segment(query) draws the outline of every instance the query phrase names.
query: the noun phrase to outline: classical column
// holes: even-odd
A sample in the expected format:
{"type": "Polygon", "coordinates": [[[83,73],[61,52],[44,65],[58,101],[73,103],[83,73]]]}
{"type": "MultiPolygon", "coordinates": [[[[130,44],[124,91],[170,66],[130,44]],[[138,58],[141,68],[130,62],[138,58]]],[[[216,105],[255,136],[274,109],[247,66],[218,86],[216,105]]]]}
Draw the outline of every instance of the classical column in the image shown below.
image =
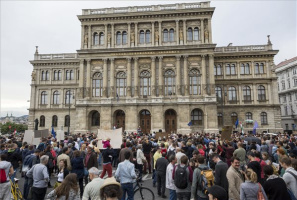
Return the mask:
{"type": "Polygon", "coordinates": [[[127,97],[131,97],[131,83],[132,79],[131,72],[132,71],[131,68],[131,58],[127,58],[128,63],[127,68],[127,97]]]}
{"type": "Polygon", "coordinates": [[[91,46],[92,37],[91,30],[91,25],[89,25],[88,28],[88,47],[90,50],[91,46]]]}
{"type": "MultiPolygon", "coordinates": [[[[267,89],[265,89],[265,96],[267,101],[268,99],[268,102],[266,103],[270,104],[275,103],[277,102],[273,102],[271,90],[271,85],[269,82],[267,85],[267,89]]],[[[278,89],[274,90],[277,91],[277,90],[278,89]]]]}
{"type": "Polygon", "coordinates": [[[187,60],[188,56],[186,54],[184,57],[184,68],[183,66],[184,72],[184,84],[185,96],[188,96],[189,94],[189,89],[188,85],[189,87],[188,76],[188,64],[187,60]]]}
{"type": "Polygon", "coordinates": [[[115,42],[114,44],[115,40],[115,36],[114,27],[114,23],[112,23],[111,26],[111,47],[114,47],[115,42]]]}
{"type": "Polygon", "coordinates": [[[201,34],[201,43],[204,44],[205,43],[204,38],[204,19],[200,19],[201,25],[200,36],[201,34]]]}
{"type": "Polygon", "coordinates": [[[257,89],[257,85],[255,84],[254,83],[252,88],[251,88],[253,92],[253,96],[254,104],[258,104],[258,100],[257,89]]]}
{"type": "Polygon", "coordinates": [[[157,57],[159,58],[159,66],[158,70],[159,82],[159,96],[163,96],[164,92],[163,94],[163,83],[164,85],[163,80],[163,70],[162,61],[163,57],[161,56],[157,57]]]}
{"type": "Polygon", "coordinates": [[[156,87],[154,86],[156,86],[155,82],[156,84],[156,75],[155,68],[156,70],[155,61],[155,57],[151,57],[151,74],[152,72],[151,79],[151,94],[152,96],[156,96],[156,87]]]}
{"type": "Polygon", "coordinates": [[[135,29],[134,33],[135,39],[134,37],[135,42],[134,46],[137,47],[138,45],[138,23],[136,22],[133,24],[135,25],[135,29]]]}
{"type": "Polygon", "coordinates": [[[205,56],[203,53],[201,56],[202,62],[201,60],[202,73],[202,77],[201,75],[202,81],[202,85],[201,94],[203,95],[207,94],[207,80],[206,69],[205,60],[205,56]]]}
{"type": "Polygon", "coordinates": [[[106,49],[108,46],[107,36],[108,36],[107,28],[108,24],[104,24],[105,28],[104,37],[104,45],[106,49]]]}
{"type": "Polygon", "coordinates": [[[128,41],[127,39],[128,46],[129,48],[131,44],[130,40],[131,32],[131,23],[128,23],[128,30],[127,37],[128,41]]]}
{"type": "Polygon", "coordinates": [[[238,93],[236,92],[236,96],[238,94],[238,95],[237,100],[239,101],[239,105],[242,105],[243,104],[242,99],[243,101],[242,92],[242,88],[240,84],[238,86],[238,93]]]}
{"type": "Polygon", "coordinates": [[[91,64],[91,59],[88,59],[87,62],[87,69],[86,84],[86,97],[90,97],[91,87],[91,67],[90,62],[91,64]]]}
{"type": "Polygon", "coordinates": [[[81,24],[81,49],[85,48],[84,47],[84,39],[85,35],[84,30],[85,29],[83,24],[82,26],[81,24]]]}
{"type": "Polygon", "coordinates": [[[103,59],[104,62],[103,67],[103,94],[102,96],[106,98],[107,98],[108,94],[107,93],[108,74],[107,63],[107,59],[103,59]]]}
{"type": "Polygon", "coordinates": [[[183,41],[184,39],[183,43],[184,45],[187,44],[187,38],[186,25],[186,20],[183,20],[183,38],[184,36],[183,41]]]}
{"type": "Polygon", "coordinates": [[[162,46],[162,28],[161,24],[162,26],[162,21],[158,21],[159,29],[159,41],[158,45],[161,46],[162,46]]]}
{"type": "Polygon", "coordinates": [[[79,81],[79,86],[81,89],[84,85],[83,86],[84,82],[84,60],[80,60],[80,66],[79,70],[80,68],[79,81]]]}
{"type": "Polygon", "coordinates": [[[251,63],[250,69],[252,73],[252,78],[255,78],[255,73],[254,66],[254,62],[252,60],[251,63]]]}
{"type": "Polygon", "coordinates": [[[155,36],[154,38],[155,32],[155,22],[151,22],[152,24],[151,38],[151,46],[155,46],[155,36]]]}
{"type": "Polygon", "coordinates": [[[240,70],[240,64],[238,61],[236,64],[237,68],[236,66],[237,76],[240,80],[241,75],[240,77],[241,68],[240,70]]]}
{"type": "Polygon", "coordinates": [[[209,43],[212,43],[212,33],[211,22],[211,18],[208,18],[208,25],[209,37],[208,35],[209,39],[209,43]]]}
{"type": "Polygon", "coordinates": [[[136,97],[137,99],[138,95],[138,89],[139,91],[138,82],[138,76],[139,78],[138,69],[139,71],[138,66],[138,57],[135,57],[134,60],[134,97],[136,97]]]}
{"type": "Polygon", "coordinates": [[[215,86],[214,71],[214,56],[213,54],[209,54],[209,87],[210,95],[215,95],[214,86],[215,86]]]}
{"type": "Polygon", "coordinates": [[[115,91],[114,82],[115,77],[114,64],[114,58],[110,58],[110,63],[111,61],[110,66],[110,91],[111,89],[110,97],[114,98],[115,91]]]}
{"type": "Polygon", "coordinates": [[[176,36],[176,43],[178,46],[179,42],[179,20],[176,20],[176,32],[175,30],[176,36]]]}
{"type": "Polygon", "coordinates": [[[181,95],[181,85],[180,80],[181,82],[181,77],[180,62],[180,56],[176,56],[176,85],[177,91],[176,93],[177,95],[181,95]]]}

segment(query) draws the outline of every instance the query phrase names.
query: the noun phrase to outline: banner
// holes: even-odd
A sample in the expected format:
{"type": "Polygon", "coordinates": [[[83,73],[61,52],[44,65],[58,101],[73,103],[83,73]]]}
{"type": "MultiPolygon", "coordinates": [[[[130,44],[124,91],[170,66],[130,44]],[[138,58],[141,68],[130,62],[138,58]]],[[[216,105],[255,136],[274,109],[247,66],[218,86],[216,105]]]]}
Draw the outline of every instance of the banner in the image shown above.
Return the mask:
{"type": "Polygon", "coordinates": [[[98,133],[97,138],[99,139],[98,141],[98,145],[99,149],[103,149],[103,147],[102,140],[106,140],[106,138],[111,138],[110,143],[113,149],[120,149],[122,142],[122,128],[118,128],[120,129],[110,130],[108,130],[98,129],[98,133]]]}

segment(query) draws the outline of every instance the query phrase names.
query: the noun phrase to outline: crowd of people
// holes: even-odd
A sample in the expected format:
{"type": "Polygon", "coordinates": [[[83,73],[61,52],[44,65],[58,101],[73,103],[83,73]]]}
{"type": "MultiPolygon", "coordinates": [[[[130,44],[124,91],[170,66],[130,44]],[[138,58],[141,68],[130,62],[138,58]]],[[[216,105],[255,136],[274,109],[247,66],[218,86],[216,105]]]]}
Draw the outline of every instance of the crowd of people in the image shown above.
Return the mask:
{"type": "Polygon", "coordinates": [[[80,199],[87,200],[99,200],[134,199],[134,192],[133,185],[136,179],[141,182],[144,174],[151,174],[153,191],[161,198],[173,200],[188,200],[192,199],[199,200],[253,200],[257,199],[266,200],[295,200],[297,196],[297,134],[282,134],[270,135],[260,134],[252,135],[233,133],[229,140],[222,140],[221,134],[193,133],[184,135],[172,133],[162,138],[156,138],[156,134],[124,133],[121,148],[113,148],[113,141],[109,138],[97,138],[97,135],[91,133],[85,134],[80,134],[67,135],[63,141],[58,141],[52,136],[40,139],[39,145],[33,145],[22,141],[22,137],[17,137],[13,135],[0,137],[1,148],[0,153],[1,157],[0,166],[0,200],[10,199],[11,195],[9,190],[18,170],[24,180],[23,191],[23,198],[37,200],[43,199],[76,200],[80,199]],[[55,185],[51,185],[50,179],[56,179],[55,185]],[[112,172],[114,166],[116,170],[114,176],[112,172]],[[48,193],[47,188],[54,188],[48,193]],[[103,144],[100,149],[98,143],[103,144]]]}

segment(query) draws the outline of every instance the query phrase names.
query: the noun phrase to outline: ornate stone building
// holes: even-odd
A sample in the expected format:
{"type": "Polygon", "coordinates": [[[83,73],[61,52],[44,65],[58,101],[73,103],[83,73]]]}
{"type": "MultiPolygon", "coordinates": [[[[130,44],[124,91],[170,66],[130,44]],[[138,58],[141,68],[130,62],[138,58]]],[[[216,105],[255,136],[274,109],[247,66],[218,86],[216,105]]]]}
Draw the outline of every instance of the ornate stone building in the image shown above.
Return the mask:
{"type": "Polygon", "coordinates": [[[162,130],[168,132],[188,133],[192,131],[201,130],[213,132],[221,129],[223,125],[234,125],[238,117],[248,131],[253,128],[253,124],[246,123],[246,119],[258,121],[259,130],[280,129],[280,108],[277,95],[276,77],[272,70],[273,60],[278,51],[273,49],[270,39],[267,45],[258,45],[217,47],[212,38],[212,16],[215,8],[210,6],[210,2],[163,5],[97,9],[84,9],[78,17],[81,23],[81,48],[75,54],[39,54],[37,48],[34,60],[30,62],[33,66],[31,90],[31,103],[29,111],[32,130],[34,120],[39,119],[39,129],[49,128],[53,125],[66,131],[70,124],[70,132],[79,132],[95,131],[99,128],[104,129],[110,129],[116,126],[128,131],[136,131],[139,126],[145,132],[162,130]],[[192,126],[187,126],[191,122],[192,126]]]}

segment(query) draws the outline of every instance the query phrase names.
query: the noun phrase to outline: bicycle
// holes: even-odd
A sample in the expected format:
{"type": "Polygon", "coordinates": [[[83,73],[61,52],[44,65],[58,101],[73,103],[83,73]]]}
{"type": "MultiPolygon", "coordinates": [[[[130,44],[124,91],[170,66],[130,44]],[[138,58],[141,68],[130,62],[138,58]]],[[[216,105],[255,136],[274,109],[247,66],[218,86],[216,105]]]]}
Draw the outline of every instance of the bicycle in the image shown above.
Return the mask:
{"type": "MultiPolygon", "coordinates": [[[[135,186],[133,187],[134,193],[134,199],[140,200],[138,199],[145,200],[154,200],[155,198],[155,196],[152,190],[148,188],[142,186],[142,183],[140,182],[141,178],[137,175],[136,182],[135,186]]],[[[136,174],[138,174],[137,172],[136,174]]]]}
{"type": "Polygon", "coordinates": [[[14,200],[23,200],[22,194],[18,185],[18,181],[19,179],[14,178],[14,183],[13,183],[10,178],[11,188],[11,190],[12,196],[14,200]]]}

